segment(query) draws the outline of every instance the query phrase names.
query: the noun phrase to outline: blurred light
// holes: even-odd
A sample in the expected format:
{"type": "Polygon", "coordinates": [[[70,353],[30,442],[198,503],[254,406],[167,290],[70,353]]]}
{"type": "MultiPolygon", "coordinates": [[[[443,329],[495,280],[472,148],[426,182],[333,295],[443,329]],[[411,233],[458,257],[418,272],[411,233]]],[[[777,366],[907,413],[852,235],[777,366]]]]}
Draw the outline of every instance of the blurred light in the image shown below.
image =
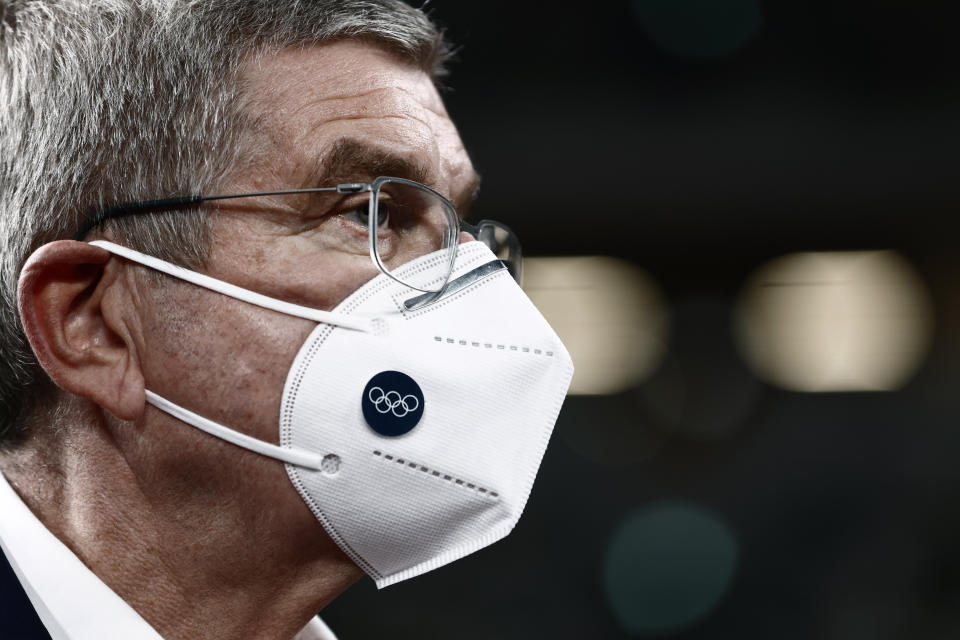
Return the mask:
{"type": "Polygon", "coordinates": [[[918,368],[929,346],[932,330],[932,313],[928,295],[922,281],[903,257],[892,251],[794,253],[768,263],[751,277],[741,295],[735,320],[735,329],[744,358],[759,377],[783,388],[799,391],[895,390],[907,382],[918,368]]]}
{"type": "Polygon", "coordinates": [[[741,48],[763,29],[763,17],[760,0],[634,0],[635,13],[644,31],[659,47],[672,54],[684,57],[713,58],[726,56],[741,48]]]}
{"type": "Polygon", "coordinates": [[[738,561],[739,545],[731,528],[715,514],[697,505],[689,503],[665,502],[634,510],[617,528],[607,549],[604,570],[605,586],[609,603],[623,628],[631,634],[666,634],[692,627],[713,609],[731,585],[738,561]]]}
{"type": "Polygon", "coordinates": [[[524,260],[524,289],[563,341],[570,353],[576,368],[570,392],[577,394],[611,394],[633,387],[655,369],[664,355],[668,323],[664,303],[658,287],[647,273],[625,261],[606,257],[558,257],[554,258],[528,258],[524,260]]]}

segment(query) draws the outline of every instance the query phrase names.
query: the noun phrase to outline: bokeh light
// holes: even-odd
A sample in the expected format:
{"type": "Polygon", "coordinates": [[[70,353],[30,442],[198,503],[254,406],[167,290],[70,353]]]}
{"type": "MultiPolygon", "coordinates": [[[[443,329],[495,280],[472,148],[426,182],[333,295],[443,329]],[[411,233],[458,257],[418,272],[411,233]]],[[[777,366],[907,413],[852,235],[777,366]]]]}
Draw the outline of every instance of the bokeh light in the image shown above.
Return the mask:
{"type": "Polygon", "coordinates": [[[747,283],[741,295],[735,317],[735,330],[743,357],[758,376],[768,382],[787,389],[799,391],[867,391],[894,390],[905,384],[918,369],[929,347],[932,331],[931,303],[924,284],[909,263],[900,254],[890,251],[862,251],[854,252],[810,252],[787,255],[763,266],[747,283]]]}
{"type": "Polygon", "coordinates": [[[664,355],[668,326],[668,315],[658,286],[646,272],[623,260],[597,256],[583,257],[527,258],[524,262],[524,289],[566,345],[576,368],[570,391],[575,394],[607,394],[616,393],[635,386],[657,367],[664,355]]]}
{"type": "Polygon", "coordinates": [[[651,40],[664,50],[676,56],[699,58],[714,58],[726,56],[741,48],[762,31],[763,25],[763,15],[760,0],[633,0],[635,13],[643,29],[651,40]]]}
{"type": "Polygon", "coordinates": [[[739,559],[739,544],[733,531],[719,516],[696,504],[680,502],[661,502],[635,510],[617,527],[607,548],[604,567],[604,580],[609,604],[621,625],[628,633],[664,635],[692,627],[713,609],[731,586],[739,559]]]}

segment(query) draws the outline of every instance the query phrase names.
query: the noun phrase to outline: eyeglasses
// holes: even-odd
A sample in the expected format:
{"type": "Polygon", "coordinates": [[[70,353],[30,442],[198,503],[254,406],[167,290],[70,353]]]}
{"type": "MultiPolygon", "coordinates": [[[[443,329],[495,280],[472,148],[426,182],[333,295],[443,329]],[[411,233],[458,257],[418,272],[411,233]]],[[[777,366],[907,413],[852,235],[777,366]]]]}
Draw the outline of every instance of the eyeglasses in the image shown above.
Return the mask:
{"type": "Polygon", "coordinates": [[[461,220],[454,205],[436,190],[412,180],[381,176],[368,183],[347,183],[329,187],[218,195],[201,195],[125,203],[102,210],[86,219],[75,236],[75,240],[82,241],[89,232],[110,220],[140,213],[190,208],[209,201],[269,196],[308,194],[324,194],[332,198],[320,207],[328,223],[323,225],[325,247],[349,254],[368,254],[381,272],[396,281],[423,294],[418,297],[418,308],[442,296],[450,280],[462,231],[487,245],[504,264],[518,284],[522,274],[522,251],[516,235],[505,225],[491,220],[483,220],[474,225],[461,220]],[[415,265],[403,266],[419,258],[426,258],[415,265]]]}

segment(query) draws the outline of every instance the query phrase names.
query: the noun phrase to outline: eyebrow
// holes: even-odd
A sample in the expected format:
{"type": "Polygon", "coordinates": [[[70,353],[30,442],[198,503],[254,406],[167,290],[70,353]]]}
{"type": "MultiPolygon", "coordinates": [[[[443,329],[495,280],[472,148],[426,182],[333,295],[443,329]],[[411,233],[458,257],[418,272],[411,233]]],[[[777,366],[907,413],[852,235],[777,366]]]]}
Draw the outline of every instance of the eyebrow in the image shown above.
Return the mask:
{"type": "MultiPolygon", "coordinates": [[[[370,179],[379,176],[399,177],[430,185],[430,173],[425,165],[416,162],[405,156],[393,152],[383,147],[352,138],[342,138],[333,143],[330,150],[321,157],[308,177],[309,184],[303,184],[305,188],[317,186],[330,186],[334,181],[338,184],[346,182],[370,179]]],[[[477,197],[481,180],[479,174],[473,171],[465,188],[458,193],[448,195],[461,215],[465,215],[477,197]]]]}

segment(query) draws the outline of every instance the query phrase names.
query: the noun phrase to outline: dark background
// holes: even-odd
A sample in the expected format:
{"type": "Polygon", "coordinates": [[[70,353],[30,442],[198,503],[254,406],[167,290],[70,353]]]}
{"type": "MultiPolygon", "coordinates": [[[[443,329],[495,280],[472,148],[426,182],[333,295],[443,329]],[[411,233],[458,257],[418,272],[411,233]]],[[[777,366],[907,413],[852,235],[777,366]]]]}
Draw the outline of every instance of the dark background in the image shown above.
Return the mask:
{"type": "Polygon", "coordinates": [[[628,0],[577,4],[436,0],[429,6],[461,49],[445,99],[484,181],[477,216],[505,220],[519,233],[529,256],[609,255],[645,268],[662,289],[672,316],[667,362],[693,372],[686,400],[704,420],[726,421],[707,437],[680,424],[666,430],[649,407],[663,370],[622,394],[568,397],[523,518],[512,536],[457,563],[378,592],[366,579],[329,606],[322,616],[343,639],[406,638],[723,638],[932,639],[960,637],[960,406],[954,384],[960,377],[960,325],[954,291],[960,280],[960,262],[955,251],[960,184],[955,177],[960,127],[960,23],[952,3],[828,0],[628,0]],[[912,264],[929,292],[934,316],[932,344],[917,373],[891,392],[800,393],[778,389],[754,377],[736,350],[730,321],[738,290],[759,265],[793,251],[895,249],[912,264]],[[635,563],[616,555],[616,547],[633,543],[635,563]],[[734,563],[729,579],[716,578],[723,560],[734,563]],[[627,568],[614,588],[610,576],[616,567],[627,568]]]}

